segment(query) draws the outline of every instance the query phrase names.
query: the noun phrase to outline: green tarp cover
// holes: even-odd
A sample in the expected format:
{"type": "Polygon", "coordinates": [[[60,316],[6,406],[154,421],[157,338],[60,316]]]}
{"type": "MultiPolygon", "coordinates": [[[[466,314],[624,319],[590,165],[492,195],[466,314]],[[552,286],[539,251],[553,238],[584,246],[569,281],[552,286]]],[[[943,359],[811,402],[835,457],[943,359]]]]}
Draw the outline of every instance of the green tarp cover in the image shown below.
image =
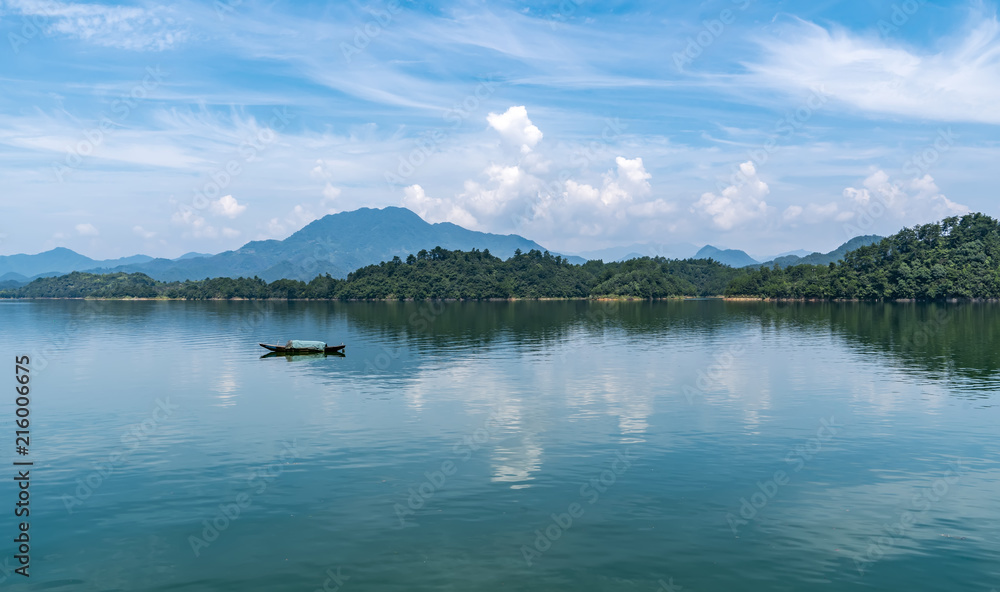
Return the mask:
{"type": "Polygon", "coordinates": [[[317,341],[289,340],[286,345],[286,348],[324,351],[326,346],[325,342],[317,341]]]}

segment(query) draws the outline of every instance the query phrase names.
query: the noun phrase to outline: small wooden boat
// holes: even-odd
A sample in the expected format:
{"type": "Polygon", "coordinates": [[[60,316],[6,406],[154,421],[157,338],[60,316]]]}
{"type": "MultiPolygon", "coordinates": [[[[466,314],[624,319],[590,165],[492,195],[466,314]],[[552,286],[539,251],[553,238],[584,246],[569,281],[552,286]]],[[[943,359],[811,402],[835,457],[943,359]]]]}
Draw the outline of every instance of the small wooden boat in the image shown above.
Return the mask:
{"type": "Polygon", "coordinates": [[[311,354],[324,353],[329,354],[342,353],[346,346],[342,344],[338,346],[330,346],[322,342],[312,342],[290,341],[283,346],[261,343],[258,345],[272,352],[285,355],[298,354],[311,354]]]}

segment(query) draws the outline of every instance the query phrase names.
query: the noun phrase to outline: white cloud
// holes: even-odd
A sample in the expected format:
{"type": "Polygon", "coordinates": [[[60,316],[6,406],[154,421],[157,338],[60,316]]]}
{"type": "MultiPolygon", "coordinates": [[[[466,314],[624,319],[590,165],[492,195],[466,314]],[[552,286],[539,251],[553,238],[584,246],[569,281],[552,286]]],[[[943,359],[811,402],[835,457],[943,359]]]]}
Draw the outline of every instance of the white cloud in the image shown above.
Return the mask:
{"type": "Polygon", "coordinates": [[[723,230],[729,230],[757,219],[763,219],[768,214],[768,205],[764,199],[770,192],[768,185],[759,179],[753,163],[749,161],[740,165],[738,177],[733,184],[726,187],[718,194],[704,193],[691,209],[695,212],[708,217],[716,228],[723,230]]]}
{"type": "Polygon", "coordinates": [[[183,236],[192,236],[196,238],[218,238],[218,230],[212,226],[208,224],[205,218],[199,215],[189,206],[183,205],[172,215],[171,220],[173,223],[187,228],[183,236]]]}
{"type": "Polygon", "coordinates": [[[852,236],[865,233],[896,232],[900,227],[935,221],[947,217],[969,213],[970,207],[951,201],[942,193],[932,177],[928,174],[906,180],[893,180],[884,170],[875,170],[858,185],[843,189],[841,201],[822,204],[813,203],[787,206],[782,215],[782,222],[794,227],[803,224],[843,223],[845,231],[852,236]]]}
{"type": "MultiPolygon", "coordinates": [[[[782,215],[782,221],[794,225],[798,223],[808,223],[812,224],[817,223],[828,222],[831,220],[841,220],[845,217],[845,212],[841,211],[838,203],[834,202],[823,204],[810,203],[804,206],[796,205],[792,205],[786,208],[782,215]]],[[[851,213],[847,212],[848,218],[851,213]]]]}
{"type": "Polygon", "coordinates": [[[489,113],[487,120],[490,126],[498,132],[506,140],[515,145],[519,145],[522,153],[526,154],[532,151],[541,140],[543,136],[542,132],[528,118],[526,107],[522,106],[512,106],[504,114],[489,113]]]}
{"type": "Polygon", "coordinates": [[[319,216],[314,213],[306,206],[299,204],[294,207],[288,218],[299,227],[302,227],[319,218],[319,216]]]}
{"type": "MultiPolygon", "coordinates": [[[[568,203],[587,204],[594,206],[606,206],[618,212],[618,206],[624,206],[633,202],[635,198],[650,194],[651,187],[648,181],[652,176],[645,170],[641,157],[630,160],[620,156],[616,158],[617,170],[605,172],[603,188],[599,189],[587,184],[582,184],[570,179],[566,181],[564,196],[568,203]]],[[[651,211],[647,208],[643,211],[651,211]]]]}
{"type": "Polygon", "coordinates": [[[267,238],[284,237],[286,230],[285,226],[280,222],[278,218],[271,218],[268,222],[266,228],[266,235],[260,238],[267,238]]]}
{"type": "Polygon", "coordinates": [[[133,233],[147,240],[152,238],[156,236],[156,232],[149,231],[145,229],[139,225],[133,226],[133,233]]]}
{"type": "Polygon", "coordinates": [[[661,198],[652,199],[651,174],[646,170],[642,159],[619,156],[614,161],[616,166],[599,177],[602,182],[597,186],[568,177],[568,169],[562,169],[556,175],[544,167],[535,175],[520,164],[492,163],[483,170],[480,177],[466,180],[460,193],[443,197],[429,195],[422,185],[415,184],[404,189],[401,204],[431,222],[448,221],[469,228],[494,232],[511,232],[534,237],[545,233],[574,238],[599,236],[604,238],[634,223],[655,220],[676,210],[675,205],[661,198]]]}
{"type": "Polygon", "coordinates": [[[323,203],[332,202],[336,201],[342,193],[341,189],[334,187],[331,183],[327,182],[322,192],[323,196],[323,203]]]}
{"type": "Polygon", "coordinates": [[[241,232],[235,229],[227,227],[224,227],[222,230],[223,237],[228,238],[235,238],[240,236],[241,232]]]}
{"type": "Polygon", "coordinates": [[[909,225],[934,221],[945,217],[965,214],[970,212],[970,207],[951,201],[942,193],[932,177],[928,174],[904,181],[894,181],[882,170],[878,170],[865,178],[860,187],[849,187],[844,189],[843,196],[851,216],[845,219],[857,223],[868,225],[880,218],[886,218],[894,224],[909,225]]]}
{"type": "MultiPolygon", "coordinates": [[[[294,232],[299,230],[305,226],[321,217],[324,214],[317,214],[310,205],[298,204],[282,218],[277,217],[269,219],[265,226],[263,232],[257,237],[260,239],[281,238],[285,238],[290,230],[294,232]]],[[[325,197],[320,204],[322,206],[327,202],[325,197]]]]}
{"type": "Polygon", "coordinates": [[[677,212],[677,204],[661,199],[630,205],[627,210],[629,215],[640,218],[656,218],[677,212]]]}
{"type": "Polygon", "coordinates": [[[795,205],[790,205],[783,213],[783,220],[787,222],[791,222],[799,218],[802,214],[804,210],[801,206],[795,205]]]}
{"type": "Polygon", "coordinates": [[[98,236],[100,233],[96,227],[89,223],[76,224],[75,228],[79,235],[84,236],[98,236]]]}
{"type": "Polygon", "coordinates": [[[327,171],[324,161],[321,159],[316,160],[316,165],[310,172],[310,177],[317,180],[324,180],[329,179],[332,177],[331,173],[327,171]]]}
{"type": "Polygon", "coordinates": [[[240,205],[236,199],[231,195],[222,196],[218,201],[212,203],[211,209],[214,214],[226,217],[231,219],[235,219],[247,209],[247,205],[240,205]]]}
{"type": "Polygon", "coordinates": [[[478,222],[474,216],[458,204],[449,203],[442,199],[429,197],[420,185],[412,185],[404,189],[403,206],[413,211],[426,220],[433,223],[447,221],[468,228],[474,228],[478,227],[478,222]]]}
{"type": "Polygon", "coordinates": [[[605,205],[614,206],[632,202],[634,197],[647,195],[651,189],[649,182],[651,176],[645,169],[641,158],[629,159],[619,156],[616,161],[618,167],[616,177],[610,170],[605,176],[605,185],[601,195],[601,200],[605,205]]]}
{"type": "Polygon", "coordinates": [[[1000,24],[995,14],[972,14],[964,31],[944,40],[936,49],[920,52],[890,36],[885,38],[848,31],[840,28],[828,29],[803,20],[777,29],[774,35],[760,41],[765,53],[761,61],[747,65],[754,81],[787,92],[796,92],[823,86],[835,99],[866,111],[945,121],[963,121],[1000,123],[1000,112],[995,107],[1000,91],[1000,24]]]}

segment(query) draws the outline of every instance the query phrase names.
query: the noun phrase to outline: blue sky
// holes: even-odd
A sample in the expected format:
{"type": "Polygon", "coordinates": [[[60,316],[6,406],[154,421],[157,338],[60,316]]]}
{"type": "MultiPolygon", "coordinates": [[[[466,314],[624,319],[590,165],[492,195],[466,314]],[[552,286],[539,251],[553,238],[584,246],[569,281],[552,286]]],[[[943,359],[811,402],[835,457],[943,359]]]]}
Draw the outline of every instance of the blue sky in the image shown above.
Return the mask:
{"type": "Polygon", "coordinates": [[[173,257],[189,251],[218,252],[261,238],[282,238],[321,215],[364,207],[407,206],[431,222],[451,221],[476,230],[521,234],[555,250],[569,253],[637,242],[714,244],[762,255],[795,249],[830,250],[856,234],[891,233],[902,227],[974,210],[998,216],[995,183],[1000,118],[1000,27],[993,2],[778,2],[722,0],[698,3],[648,2],[411,2],[404,0],[335,3],[242,1],[121,3],[0,0],[0,255],[65,246],[98,259],[139,253],[173,257]]]}

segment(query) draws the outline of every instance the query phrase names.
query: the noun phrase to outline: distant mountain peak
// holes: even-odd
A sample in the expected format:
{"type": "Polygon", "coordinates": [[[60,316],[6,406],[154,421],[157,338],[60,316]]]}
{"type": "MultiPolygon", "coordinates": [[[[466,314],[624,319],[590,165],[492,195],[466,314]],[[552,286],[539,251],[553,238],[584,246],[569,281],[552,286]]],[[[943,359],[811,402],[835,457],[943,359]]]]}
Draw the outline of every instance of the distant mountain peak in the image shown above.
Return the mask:
{"type": "Polygon", "coordinates": [[[706,245],[695,254],[694,259],[711,259],[732,267],[744,267],[760,263],[741,250],[729,249],[722,250],[711,245],[706,245]]]}

